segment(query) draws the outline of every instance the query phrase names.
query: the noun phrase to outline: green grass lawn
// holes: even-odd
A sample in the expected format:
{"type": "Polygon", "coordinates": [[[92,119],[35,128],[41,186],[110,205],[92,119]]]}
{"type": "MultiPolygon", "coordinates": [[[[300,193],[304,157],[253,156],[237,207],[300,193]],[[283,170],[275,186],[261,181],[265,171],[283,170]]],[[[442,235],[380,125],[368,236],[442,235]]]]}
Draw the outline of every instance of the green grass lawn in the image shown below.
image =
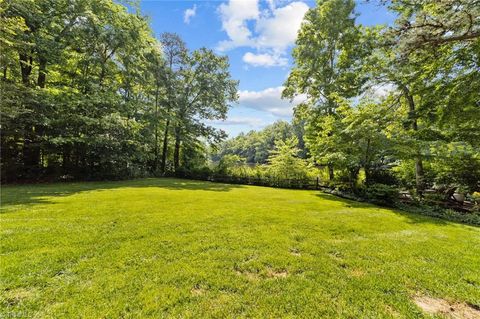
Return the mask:
{"type": "Polygon", "coordinates": [[[145,179],[132,181],[8,186],[2,187],[0,302],[0,318],[20,317],[55,318],[223,317],[378,318],[417,318],[425,315],[412,300],[416,296],[429,296],[443,299],[451,303],[464,303],[480,307],[480,228],[344,200],[315,191],[292,190],[169,179],[145,179]]]}

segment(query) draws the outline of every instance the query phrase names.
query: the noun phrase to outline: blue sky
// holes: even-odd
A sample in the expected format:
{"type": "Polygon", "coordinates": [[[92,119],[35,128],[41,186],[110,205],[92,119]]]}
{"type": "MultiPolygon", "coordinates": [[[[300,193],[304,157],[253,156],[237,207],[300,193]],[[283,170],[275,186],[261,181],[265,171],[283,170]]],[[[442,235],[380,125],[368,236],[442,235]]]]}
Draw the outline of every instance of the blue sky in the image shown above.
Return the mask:
{"type": "MultiPolygon", "coordinates": [[[[239,102],[230,109],[227,120],[223,122],[216,121],[209,124],[226,131],[231,136],[254,129],[259,129],[279,119],[290,120],[293,106],[301,100],[300,98],[292,102],[280,99],[283,84],[288,75],[289,69],[292,63],[291,54],[297,31],[306,10],[315,5],[315,1],[261,0],[190,1],[152,0],[142,0],[141,5],[142,14],[149,16],[151,26],[156,36],[164,32],[176,32],[184,39],[189,49],[193,50],[202,47],[214,49],[218,54],[228,55],[230,62],[230,71],[234,79],[240,80],[239,89],[239,102]]],[[[385,9],[373,2],[357,1],[358,22],[365,25],[390,24],[395,17],[385,9]]]]}

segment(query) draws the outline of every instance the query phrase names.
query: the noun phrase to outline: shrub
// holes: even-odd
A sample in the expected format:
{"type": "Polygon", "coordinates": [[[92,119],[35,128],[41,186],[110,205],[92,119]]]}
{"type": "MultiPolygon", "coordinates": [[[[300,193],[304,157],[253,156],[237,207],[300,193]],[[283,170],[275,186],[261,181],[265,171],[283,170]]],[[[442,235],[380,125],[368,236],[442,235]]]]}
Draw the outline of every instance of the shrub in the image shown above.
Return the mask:
{"type": "Polygon", "coordinates": [[[363,196],[367,200],[377,204],[386,205],[390,206],[396,203],[398,199],[398,189],[394,186],[376,183],[364,188],[363,192],[363,196]]]}
{"type": "Polygon", "coordinates": [[[177,177],[189,178],[194,179],[206,180],[212,173],[211,169],[206,166],[202,166],[204,167],[192,168],[181,167],[173,174],[177,177]]]}
{"type": "Polygon", "coordinates": [[[233,155],[230,154],[223,156],[220,160],[215,170],[216,173],[222,175],[233,175],[234,172],[239,165],[244,165],[245,163],[245,159],[237,155],[233,155]]]}
{"type": "Polygon", "coordinates": [[[417,214],[433,217],[435,217],[456,222],[459,222],[474,225],[480,225],[480,212],[474,211],[469,213],[454,211],[456,210],[443,208],[439,206],[434,206],[426,205],[418,202],[409,204],[398,203],[396,207],[404,211],[417,214]]]}
{"type": "Polygon", "coordinates": [[[369,171],[368,177],[369,181],[367,182],[374,184],[396,185],[400,184],[399,183],[399,182],[394,174],[390,171],[385,169],[380,169],[382,170],[373,170],[369,171]]]}

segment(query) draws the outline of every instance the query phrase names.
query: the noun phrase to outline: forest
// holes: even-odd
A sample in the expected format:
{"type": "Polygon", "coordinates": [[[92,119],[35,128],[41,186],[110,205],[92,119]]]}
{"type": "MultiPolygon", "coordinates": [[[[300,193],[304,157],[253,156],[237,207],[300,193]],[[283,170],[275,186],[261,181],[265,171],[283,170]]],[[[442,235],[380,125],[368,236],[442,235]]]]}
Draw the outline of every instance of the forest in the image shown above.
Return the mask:
{"type": "Polygon", "coordinates": [[[294,62],[284,86],[283,98],[304,97],[304,102],[296,106],[291,122],[277,122],[260,131],[253,131],[228,139],[226,133],[207,124],[209,120],[223,120],[238,98],[238,82],[230,75],[228,58],[208,48],[190,51],[179,35],[168,31],[155,38],[146,18],[135,3],[123,4],[107,0],[63,1],[2,1],[1,75],[1,170],[3,182],[33,182],[37,181],[123,179],[150,176],[193,175],[199,171],[206,175],[218,174],[268,176],[279,178],[303,178],[316,175],[330,187],[356,192],[371,188],[386,191],[410,190],[413,197],[423,198],[426,190],[437,189],[441,198],[449,199],[456,191],[476,202],[480,187],[480,3],[474,0],[412,1],[408,0],[376,1],[397,17],[393,26],[364,26],[356,22],[355,0],[318,1],[305,15],[292,53],[294,62]]]}
{"type": "Polygon", "coordinates": [[[173,33],[163,33],[158,40],[154,38],[147,19],[139,13],[138,8],[130,8],[112,1],[36,1],[2,1],[2,140],[2,180],[9,182],[21,180],[34,181],[45,179],[106,179],[129,178],[176,171],[180,166],[200,165],[205,159],[202,151],[207,142],[215,143],[224,137],[224,133],[204,124],[204,119],[224,119],[230,103],[237,99],[237,82],[230,77],[228,59],[206,48],[189,51],[181,38],[173,33]]]}

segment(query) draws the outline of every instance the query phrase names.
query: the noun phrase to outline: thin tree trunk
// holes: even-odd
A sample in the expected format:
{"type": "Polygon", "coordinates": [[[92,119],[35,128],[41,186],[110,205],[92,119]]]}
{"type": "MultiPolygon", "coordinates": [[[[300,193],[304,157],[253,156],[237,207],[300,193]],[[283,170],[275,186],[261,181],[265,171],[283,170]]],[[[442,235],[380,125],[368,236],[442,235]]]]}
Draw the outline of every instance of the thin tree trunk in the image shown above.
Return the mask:
{"type": "Polygon", "coordinates": [[[363,167],[365,172],[365,183],[367,186],[370,185],[370,162],[369,158],[371,139],[370,141],[370,137],[367,141],[367,145],[365,154],[364,163],[363,167]]]}
{"type": "Polygon", "coordinates": [[[40,162],[40,147],[37,140],[37,133],[35,130],[35,128],[30,125],[26,125],[25,130],[24,136],[23,151],[23,162],[25,171],[29,175],[35,176],[39,174],[38,170],[40,162]]]}
{"type": "Polygon", "coordinates": [[[333,165],[329,164],[328,166],[329,178],[330,181],[333,181],[334,177],[334,170],[333,165]]]}
{"type": "Polygon", "coordinates": [[[66,175],[70,173],[70,152],[68,144],[63,146],[62,159],[62,164],[63,174],[66,175]]]}
{"type": "Polygon", "coordinates": [[[161,170],[162,174],[165,174],[166,168],[166,163],[168,147],[168,133],[169,129],[170,121],[168,118],[165,125],[165,128],[163,140],[162,158],[161,161],[161,170]]]}
{"type": "Polygon", "coordinates": [[[39,59],[39,72],[37,82],[38,87],[41,88],[45,88],[46,80],[46,70],[47,60],[43,57],[39,59]]]}
{"type": "MultiPolygon", "coordinates": [[[[45,128],[43,125],[39,124],[36,127],[36,144],[35,151],[39,153],[34,155],[37,156],[39,160],[38,166],[43,167],[44,160],[42,158],[41,154],[43,154],[42,145],[41,141],[43,138],[45,132],[45,128]]],[[[37,81],[37,86],[40,88],[45,88],[46,82],[46,73],[47,59],[43,57],[39,57],[39,71],[37,81]]]]}
{"type": "MultiPolygon", "coordinates": [[[[24,130],[23,153],[23,160],[24,170],[30,177],[34,176],[38,176],[37,170],[39,165],[40,159],[40,154],[39,147],[36,142],[37,138],[37,133],[34,126],[30,123],[25,126],[24,130]]],[[[30,77],[32,70],[33,57],[25,53],[20,53],[19,56],[21,72],[22,82],[25,86],[30,86],[30,77]]]]}
{"type": "Polygon", "coordinates": [[[417,189],[417,193],[421,196],[423,196],[423,192],[425,188],[423,162],[420,154],[418,154],[415,159],[416,180],[417,189]]]}
{"type": "Polygon", "coordinates": [[[174,171],[176,172],[180,166],[180,151],[181,143],[180,128],[177,126],[175,129],[175,139],[174,158],[174,171]]]}
{"type": "MultiPolygon", "coordinates": [[[[423,196],[423,191],[425,187],[424,174],[423,164],[422,157],[418,149],[415,158],[415,162],[416,184],[417,192],[419,196],[423,196]]],[[[404,85],[401,86],[403,91],[409,107],[409,117],[411,121],[413,131],[418,132],[418,127],[417,118],[415,112],[416,111],[415,107],[415,103],[413,97],[410,93],[409,89],[404,85]]]]}
{"type": "Polygon", "coordinates": [[[351,168],[349,174],[350,172],[350,185],[351,189],[355,190],[356,188],[356,183],[358,178],[359,168],[351,168]]]}
{"type": "Polygon", "coordinates": [[[154,130],[155,140],[155,146],[154,151],[155,155],[154,166],[154,172],[158,171],[159,155],[159,146],[158,141],[159,137],[158,130],[158,99],[159,91],[158,82],[157,85],[155,96],[155,126],[154,130]]]}
{"type": "Polygon", "coordinates": [[[25,86],[29,86],[30,82],[30,76],[32,69],[32,57],[30,57],[25,53],[20,53],[19,56],[21,72],[22,82],[25,86]]]}

